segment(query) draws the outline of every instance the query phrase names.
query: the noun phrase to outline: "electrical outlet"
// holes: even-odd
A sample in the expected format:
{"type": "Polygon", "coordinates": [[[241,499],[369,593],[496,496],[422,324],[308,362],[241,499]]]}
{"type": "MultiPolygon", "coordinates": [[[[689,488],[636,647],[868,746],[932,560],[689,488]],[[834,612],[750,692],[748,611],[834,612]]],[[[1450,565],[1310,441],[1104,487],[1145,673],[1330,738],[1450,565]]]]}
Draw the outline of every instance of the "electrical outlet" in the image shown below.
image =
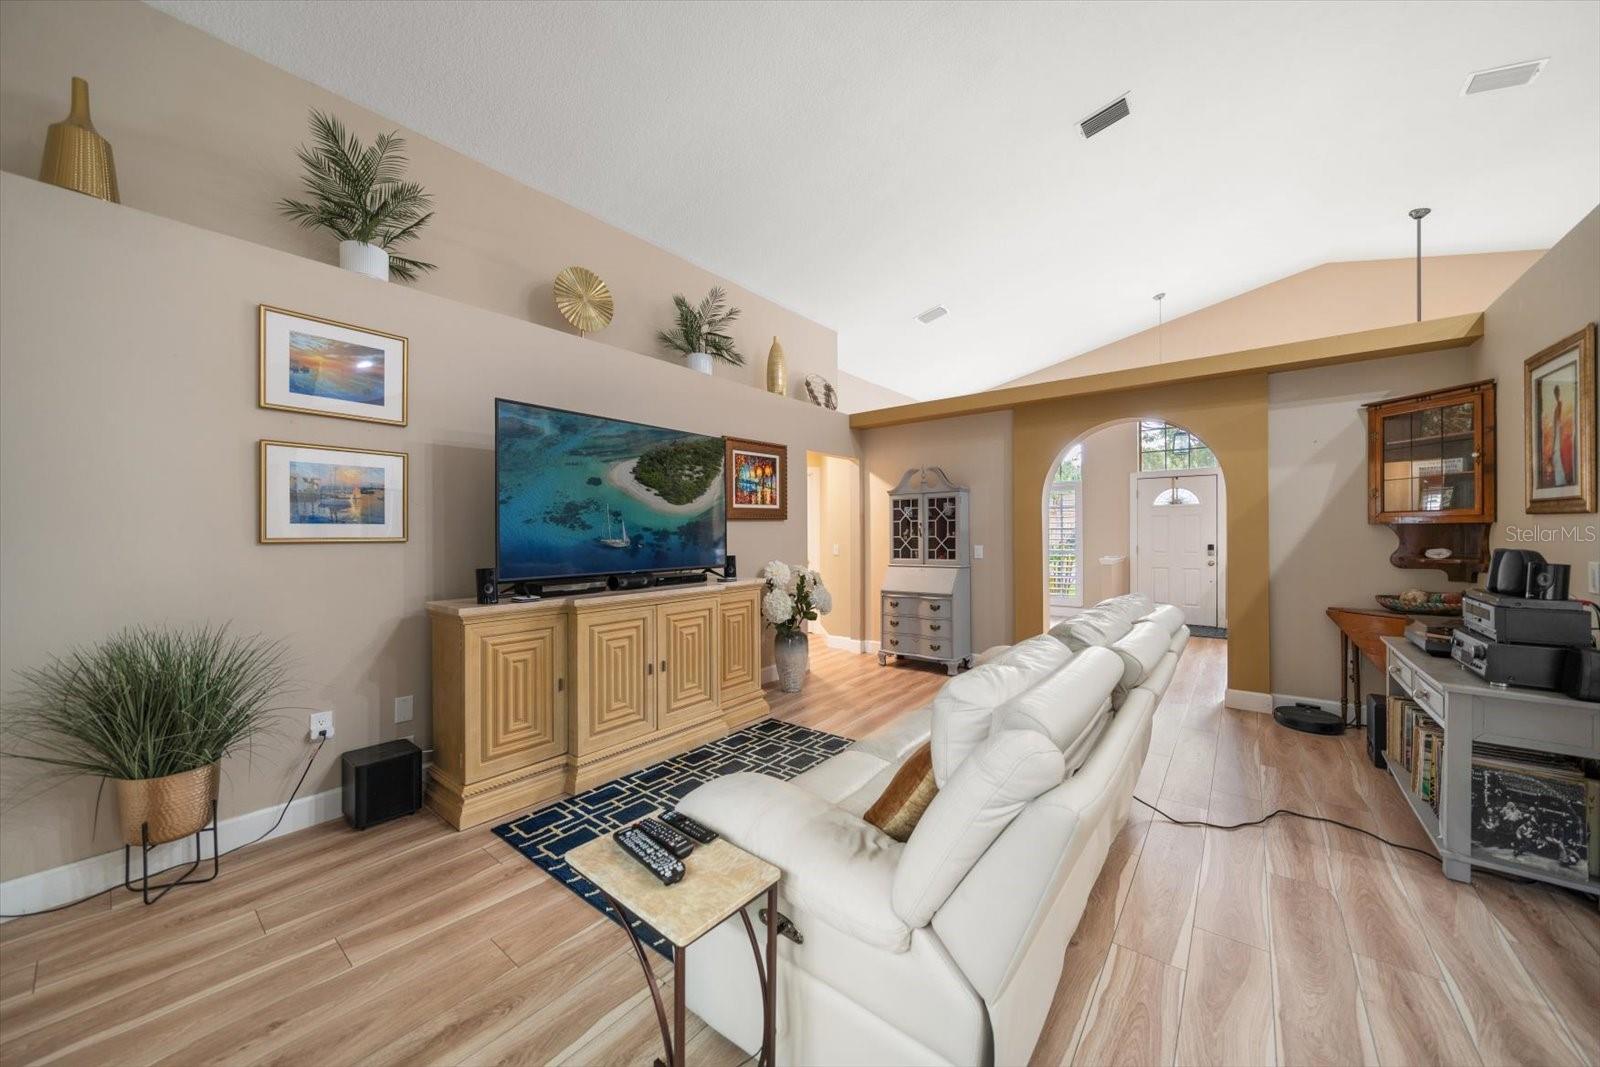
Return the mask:
{"type": "Polygon", "coordinates": [[[333,711],[312,712],[309,718],[308,740],[315,742],[324,736],[330,739],[335,736],[333,711]]]}
{"type": "Polygon", "coordinates": [[[841,554],[841,546],[835,542],[832,546],[832,555],[836,557],[841,554]]]}
{"type": "Polygon", "coordinates": [[[405,695],[394,699],[394,723],[398,724],[412,721],[413,715],[413,695],[405,695]]]}
{"type": "Polygon", "coordinates": [[[984,558],[984,545],[973,545],[973,559],[980,559],[984,558]]]}
{"type": "Polygon", "coordinates": [[[1600,561],[1590,562],[1588,566],[1589,582],[1589,592],[1592,594],[1600,594],[1600,561]]]}

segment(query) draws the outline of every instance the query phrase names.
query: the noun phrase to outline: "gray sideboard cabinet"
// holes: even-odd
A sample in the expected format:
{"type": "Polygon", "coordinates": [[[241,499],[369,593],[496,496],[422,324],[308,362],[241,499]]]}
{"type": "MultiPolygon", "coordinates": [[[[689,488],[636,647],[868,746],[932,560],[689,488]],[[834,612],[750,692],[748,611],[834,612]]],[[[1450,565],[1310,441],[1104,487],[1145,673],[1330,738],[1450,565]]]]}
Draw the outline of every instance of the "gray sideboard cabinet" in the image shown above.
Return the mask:
{"type": "Polygon", "coordinates": [[[909,469],[890,493],[889,565],[882,585],[879,665],[885,665],[890,654],[941,663],[952,676],[972,657],[970,508],[968,488],[954,484],[938,466],[909,469]]]}

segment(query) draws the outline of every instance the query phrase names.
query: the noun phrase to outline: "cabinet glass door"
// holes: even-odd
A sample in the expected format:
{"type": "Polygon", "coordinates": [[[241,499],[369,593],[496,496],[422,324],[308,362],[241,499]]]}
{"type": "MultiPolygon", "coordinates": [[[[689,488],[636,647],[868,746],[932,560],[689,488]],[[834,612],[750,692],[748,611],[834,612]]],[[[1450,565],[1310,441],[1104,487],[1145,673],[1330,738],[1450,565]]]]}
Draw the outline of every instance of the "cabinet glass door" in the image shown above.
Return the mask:
{"type": "Polygon", "coordinates": [[[1468,400],[1392,414],[1382,418],[1381,441],[1382,512],[1391,513],[1434,513],[1476,510],[1479,467],[1478,439],[1480,424],[1477,400],[1468,400]]]}
{"type": "Polygon", "coordinates": [[[922,557],[922,533],[921,498],[913,496],[891,498],[891,561],[919,561],[922,557]]]}
{"type": "Polygon", "coordinates": [[[951,562],[957,561],[958,499],[954,494],[926,497],[927,516],[926,557],[928,561],[951,562]]]}

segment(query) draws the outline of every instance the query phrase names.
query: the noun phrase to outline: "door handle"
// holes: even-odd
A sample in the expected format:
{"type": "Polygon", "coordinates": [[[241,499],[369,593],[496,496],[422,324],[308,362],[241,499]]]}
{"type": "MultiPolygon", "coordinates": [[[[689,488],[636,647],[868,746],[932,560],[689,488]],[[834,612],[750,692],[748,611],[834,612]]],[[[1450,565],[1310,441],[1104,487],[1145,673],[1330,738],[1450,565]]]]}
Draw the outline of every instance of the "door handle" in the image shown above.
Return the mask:
{"type": "Polygon", "coordinates": [[[664,659],[660,662],[660,670],[663,674],[667,673],[668,667],[668,661],[664,659]]]}
{"type": "Polygon", "coordinates": [[[646,675],[653,675],[654,671],[654,662],[646,662],[646,675]]]}
{"type": "Polygon", "coordinates": [[[556,678],[556,690],[558,693],[564,691],[564,678],[556,678]]]}

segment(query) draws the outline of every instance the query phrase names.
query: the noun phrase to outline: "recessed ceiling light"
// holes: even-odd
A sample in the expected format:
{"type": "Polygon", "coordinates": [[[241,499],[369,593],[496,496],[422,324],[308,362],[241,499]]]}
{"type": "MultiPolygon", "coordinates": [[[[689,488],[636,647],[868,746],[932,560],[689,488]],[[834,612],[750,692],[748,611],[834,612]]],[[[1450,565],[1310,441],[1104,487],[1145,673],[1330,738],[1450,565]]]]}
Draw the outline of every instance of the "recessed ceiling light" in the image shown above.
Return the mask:
{"type": "Polygon", "coordinates": [[[1548,62],[1547,58],[1522,62],[1475,72],[1469,75],[1462,89],[1462,96],[1528,85],[1539,75],[1548,62]]]}
{"type": "Polygon", "coordinates": [[[1124,94],[1079,123],[1082,135],[1087,139],[1102,131],[1130,114],[1128,94],[1124,94]]]}
{"type": "Polygon", "coordinates": [[[924,324],[930,324],[948,314],[948,309],[943,304],[934,306],[915,316],[916,319],[924,324]]]}

